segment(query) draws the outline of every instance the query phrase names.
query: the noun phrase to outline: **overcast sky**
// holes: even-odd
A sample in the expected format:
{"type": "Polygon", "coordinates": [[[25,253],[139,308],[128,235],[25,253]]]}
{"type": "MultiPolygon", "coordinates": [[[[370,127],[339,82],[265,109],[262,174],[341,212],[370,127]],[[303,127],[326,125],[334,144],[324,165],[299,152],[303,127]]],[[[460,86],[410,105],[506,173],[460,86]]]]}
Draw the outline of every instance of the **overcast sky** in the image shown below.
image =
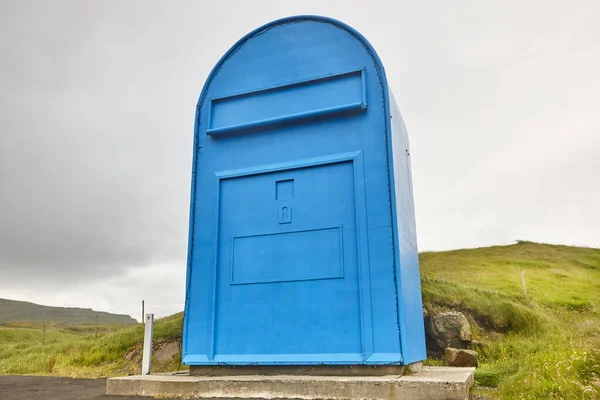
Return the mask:
{"type": "Polygon", "coordinates": [[[596,247],[600,246],[600,1],[370,1],[179,1],[5,1],[0,1],[0,296],[52,305],[85,307],[140,316],[140,299],[146,299],[147,311],[163,316],[183,309],[194,114],[197,99],[208,73],[223,53],[244,34],[273,19],[298,14],[320,14],[344,21],[364,34],[380,55],[409,132],[420,250],[438,250],[512,243],[517,239],[596,247]]]}

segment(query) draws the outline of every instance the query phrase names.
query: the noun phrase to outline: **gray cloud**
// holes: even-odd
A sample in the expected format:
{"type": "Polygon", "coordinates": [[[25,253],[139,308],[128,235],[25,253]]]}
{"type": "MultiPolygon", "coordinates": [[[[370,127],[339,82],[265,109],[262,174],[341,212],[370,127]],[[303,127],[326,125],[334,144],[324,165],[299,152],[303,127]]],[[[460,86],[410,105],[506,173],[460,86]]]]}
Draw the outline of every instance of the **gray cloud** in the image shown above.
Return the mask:
{"type": "Polygon", "coordinates": [[[300,3],[223,1],[219,2],[155,2],[3,1],[0,6],[0,239],[0,293],[31,297],[43,302],[101,307],[116,311],[126,302],[134,313],[140,295],[158,304],[182,293],[186,257],[192,136],[196,101],[207,74],[222,54],[243,34],[272,19],[295,14],[321,14],[340,19],[361,31],[379,52],[409,130],[420,248],[430,250],[504,243],[524,239],[600,247],[598,105],[600,101],[600,47],[600,27],[593,18],[600,13],[600,4],[591,1],[415,2],[411,4],[307,1],[300,3]],[[164,277],[159,269],[175,276],[157,290],[164,277]],[[138,276],[152,273],[156,281],[143,283],[138,276]],[[112,301],[107,289],[119,294],[112,301]]]}

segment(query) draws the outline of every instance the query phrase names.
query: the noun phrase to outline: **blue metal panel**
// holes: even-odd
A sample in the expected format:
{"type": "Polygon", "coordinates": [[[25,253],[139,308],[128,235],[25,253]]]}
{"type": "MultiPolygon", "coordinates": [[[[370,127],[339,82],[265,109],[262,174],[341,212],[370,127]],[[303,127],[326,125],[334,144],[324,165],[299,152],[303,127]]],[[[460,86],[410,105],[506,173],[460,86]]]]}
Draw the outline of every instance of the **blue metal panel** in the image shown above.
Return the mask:
{"type": "Polygon", "coordinates": [[[425,334],[424,329],[421,292],[415,216],[408,137],[405,126],[392,92],[389,90],[390,104],[394,188],[396,211],[397,243],[396,262],[397,288],[399,295],[399,322],[402,351],[403,357],[406,364],[426,359],[426,349],[424,339],[425,334]]]}
{"type": "Polygon", "coordinates": [[[346,111],[366,109],[366,102],[363,83],[364,79],[364,71],[357,71],[349,73],[336,75],[280,86],[210,100],[210,122],[206,134],[213,135],[251,128],[262,127],[312,117],[330,115],[346,111]],[[327,96],[321,95],[328,92],[327,96]]]}
{"type": "Polygon", "coordinates": [[[220,60],[208,78],[198,103],[195,133],[183,355],[183,362],[190,365],[231,364],[398,364],[408,361],[405,355],[425,341],[406,326],[417,324],[414,304],[421,302],[418,284],[418,266],[410,256],[416,251],[416,240],[409,237],[406,243],[415,245],[403,253],[403,240],[397,234],[406,230],[396,225],[396,213],[415,213],[412,209],[397,211],[405,203],[393,200],[399,183],[407,181],[408,168],[395,170],[397,153],[393,152],[388,93],[384,70],[374,50],[360,34],[340,22],[320,17],[295,17],[269,23],[244,37],[220,60]],[[418,287],[405,287],[413,284],[415,270],[418,287]]]}

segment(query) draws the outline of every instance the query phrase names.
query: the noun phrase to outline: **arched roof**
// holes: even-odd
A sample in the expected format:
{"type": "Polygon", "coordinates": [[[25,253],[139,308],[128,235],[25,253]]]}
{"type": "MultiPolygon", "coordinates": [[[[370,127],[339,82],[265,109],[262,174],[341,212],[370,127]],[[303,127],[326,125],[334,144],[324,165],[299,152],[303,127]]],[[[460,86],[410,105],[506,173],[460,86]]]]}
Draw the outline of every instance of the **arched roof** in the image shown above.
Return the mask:
{"type": "Polygon", "coordinates": [[[377,53],[373,47],[361,33],[343,22],[327,17],[312,15],[300,15],[296,16],[287,17],[270,22],[250,32],[237,41],[221,58],[215,65],[207,78],[200,95],[197,105],[197,119],[200,110],[206,98],[208,90],[212,81],[225,62],[250,39],[262,34],[275,27],[294,23],[311,21],[330,24],[338,28],[346,31],[362,44],[375,63],[381,85],[387,102],[387,81],[383,65],[377,53]]]}

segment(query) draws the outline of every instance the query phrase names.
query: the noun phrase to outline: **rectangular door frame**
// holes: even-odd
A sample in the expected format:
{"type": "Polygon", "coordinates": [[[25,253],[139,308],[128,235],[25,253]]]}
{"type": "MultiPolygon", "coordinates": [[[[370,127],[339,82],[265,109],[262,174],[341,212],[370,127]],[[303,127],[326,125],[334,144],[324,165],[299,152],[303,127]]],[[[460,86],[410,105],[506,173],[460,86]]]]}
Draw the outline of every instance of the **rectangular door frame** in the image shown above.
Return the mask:
{"type": "MultiPolygon", "coordinates": [[[[372,306],[369,264],[365,182],[362,151],[355,152],[341,153],[319,157],[303,159],[288,162],[214,172],[215,197],[213,206],[215,230],[212,239],[212,249],[211,262],[213,289],[209,296],[209,307],[211,311],[207,317],[208,334],[207,339],[207,359],[202,357],[204,363],[213,361],[215,357],[215,326],[217,295],[217,278],[218,256],[221,182],[226,179],[325,165],[346,162],[353,162],[355,213],[356,211],[357,255],[359,284],[361,340],[362,344],[362,361],[366,362],[373,353],[373,335],[372,306]]],[[[303,364],[319,363],[332,364],[349,364],[356,363],[356,360],[317,360],[313,362],[299,359],[282,360],[280,356],[275,355],[273,361],[259,362],[263,364],[279,364],[285,362],[303,364]]],[[[186,362],[192,362],[197,361],[190,359],[186,362]]]]}

